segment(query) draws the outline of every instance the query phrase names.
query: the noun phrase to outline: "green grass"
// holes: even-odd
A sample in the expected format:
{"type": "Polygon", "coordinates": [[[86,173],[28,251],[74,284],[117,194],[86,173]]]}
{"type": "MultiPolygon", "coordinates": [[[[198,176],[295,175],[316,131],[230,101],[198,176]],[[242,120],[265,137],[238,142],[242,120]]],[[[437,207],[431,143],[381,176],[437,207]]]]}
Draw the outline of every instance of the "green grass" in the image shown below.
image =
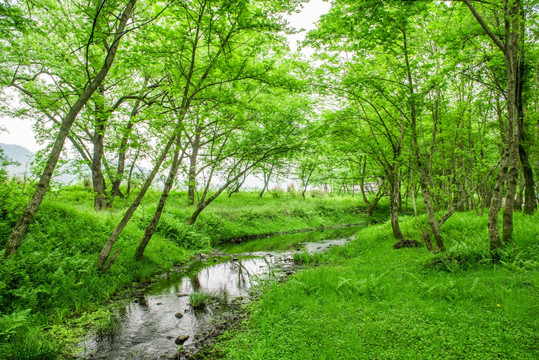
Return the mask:
{"type": "Polygon", "coordinates": [[[189,304],[192,308],[197,309],[201,309],[206,307],[212,300],[212,296],[209,294],[199,291],[195,291],[189,295],[189,304]]]}
{"type": "MultiPolygon", "coordinates": [[[[433,266],[441,256],[429,254],[425,248],[393,250],[389,224],[368,227],[357,234],[357,239],[349,246],[332,249],[324,258],[322,267],[308,267],[285,283],[271,282],[267,284],[260,301],[252,305],[250,318],[240,330],[225,337],[214,350],[213,356],[231,359],[501,359],[539,359],[539,301],[539,213],[532,217],[515,214],[515,243],[506,249],[499,264],[490,262],[486,229],[486,218],[466,213],[454,215],[442,228],[448,247],[448,259],[445,265],[433,266]]],[[[407,237],[420,239],[415,219],[403,217],[401,225],[407,237]]]]}
{"type": "Polygon", "coordinates": [[[218,247],[226,253],[243,253],[263,251],[279,251],[292,250],[300,247],[297,243],[308,242],[316,242],[325,239],[336,239],[339,237],[349,237],[356,233],[359,227],[351,227],[335,229],[328,229],[324,231],[303,232],[301,233],[273,236],[255,240],[257,241],[246,241],[239,244],[224,244],[218,247]]]}
{"type": "MultiPolygon", "coordinates": [[[[101,275],[93,268],[98,253],[132,199],[117,199],[112,209],[100,212],[93,211],[93,196],[90,189],[79,186],[72,186],[49,192],[16,255],[0,264],[0,359],[52,359],[59,353],[68,358],[72,357],[70,350],[85,332],[85,324],[94,322],[96,332],[106,335],[112,331],[112,324],[98,311],[104,303],[136,281],[145,281],[177,264],[187,261],[196,253],[209,250],[212,244],[217,244],[232,237],[361,221],[360,197],[331,197],[302,199],[290,194],[281,194],[279,200],[269,195],[260,200],[255,193],[240,193],[233,196],[219,198],[203,212],[194,226],[187,226],[186,221],[194,208],[186,206],[186,193],[172,193],[157,230],[147,248],[143,262],[134,262],[133,255],[146,225],[152,216],[160,194],[156,191],[150,191],[112,250],[119,250],[119,254],[111,268],[101,275]]],[[[30,187],[7,181],[0,188],[0,249],[3,245],[28,200],[30,187]]]]}

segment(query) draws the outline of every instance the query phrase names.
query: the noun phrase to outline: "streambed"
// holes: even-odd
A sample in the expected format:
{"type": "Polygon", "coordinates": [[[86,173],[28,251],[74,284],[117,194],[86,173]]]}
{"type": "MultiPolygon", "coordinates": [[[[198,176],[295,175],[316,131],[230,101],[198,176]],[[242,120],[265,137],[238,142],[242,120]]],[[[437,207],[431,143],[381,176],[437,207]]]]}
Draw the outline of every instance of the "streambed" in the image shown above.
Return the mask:
{"type": "Polygon", "coordinates": [[[293,261],[293,254],[299,251],[306,251],[310,253],[322,252],[333,246],[341,246],[349,242],[359,227],[347,228],[271,237],[223,247],[219,257],[207,257],[203,255],[187,269],[180,269],[162,275],[159,280],[146,288],[136,292],[127,306],[118,310],[116,315],[118,319],[113,336],[87,339],[82,345],[83,349],[79,356],[80,359],[168,359],[175,356],[179,348],[175,341],[179,336],[188,337],[182,344],[185,353],[196,352],[203,342],[201,337],[208,336],[208,328],[214,326],[216,318],[229,315],[238,312],[240,305],[248,301],[253,287],[262,279],[270,274],[290,274],[297,269],[293,261]],[[200,309],[193,309],[189,303],[189,297],[194,291],[212,295],[222,300],[200,309]]]}

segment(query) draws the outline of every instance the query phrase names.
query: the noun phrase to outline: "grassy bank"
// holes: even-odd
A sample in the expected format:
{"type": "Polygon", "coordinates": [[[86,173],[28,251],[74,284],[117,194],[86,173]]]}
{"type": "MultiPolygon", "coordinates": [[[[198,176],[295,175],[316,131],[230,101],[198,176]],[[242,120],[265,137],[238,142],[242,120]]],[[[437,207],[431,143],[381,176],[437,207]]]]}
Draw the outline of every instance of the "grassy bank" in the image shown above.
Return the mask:
{"type": "MultiPolygon", "coordinates": [[[[442,228],[448,247],[448,257],[430,254],[423,248],[393,250],[389,224],[373,226],[360,231],[355,242],[344,248],[335,248],[321,259],[322,266],[306,268],[285,283],[268,283],[260,301],[252,305],[251,317],[240,330],[226,336],[214,350],[213,357],[232,359],[501,359],[539,359],[539,303],[539,213],[532,217],[515,214],[515,243],[507,248],[499,264],[493,264],[489,257],[485,218],[465,213],[454,215],[442,228]]],[[[407,237],[420,239],[415,219],[405,217],[401,224],[407,237]]]]}
{"type": "MultiPolygon", "coordinates": [[[[129,293],[128,286],[135,282],[148,280],[153,275],[168,270],[175,264],[186,262],[194,253],[206,251],[224,239],[284,230],[291,230],[362,221],[359,197],[309,197],[306,201],[294,194],[268,194],[262,199],[251,193],[242,193],[220,198],[204,211],[194,226],[186,226],[186,220],[194,209],[186,205],[186,193],[172,193],[160,224],[145,253],[145,260],[139,263],[133,260],[134,251],[153,213],[159,197],[159,192],[150,192],[114,247],[120,252],[113,266],[103,274],[98,274],[93,265],[99,251],[131,201],[118,199],[111,210],[97,212],[92,209],[93,195],[90,189],[82,187],[70,187],[49,193],[17,254],[0,264],[0,359],[52,359],[58,356],[71,357],[64,344],[79,337],[87,330],[82,327],[89,323],[98,324],[108,322],[108,314],[100,309],[102,304],[121,291],[129,293]]],[[[0,189],[0,243],[1,249],[29,196],[22,185],[10,182],[0,189]]]]}

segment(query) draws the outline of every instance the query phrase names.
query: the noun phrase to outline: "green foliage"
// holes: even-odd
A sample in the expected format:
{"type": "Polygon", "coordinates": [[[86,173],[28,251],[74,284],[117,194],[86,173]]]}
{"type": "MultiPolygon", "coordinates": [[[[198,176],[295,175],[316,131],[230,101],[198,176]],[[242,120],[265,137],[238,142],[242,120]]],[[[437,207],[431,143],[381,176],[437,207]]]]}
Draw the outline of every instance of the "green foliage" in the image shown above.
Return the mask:
{"type": "Polygon", "coordinates": [[[98,320],[96,327],[96,337],[101,340],[106,338],[113,339],[114,335],[118,332],[118,320],[116,316],[112,314],[108,314],[110,315],[102,319],[98,320]]]}
{"type": "MultiPolygon", "coordinates": [[[[496,358],[535,359],[539,354],[536,345],[539,339],[535,330],[539,324],[535,315],[539,309],[536,300],[539,289],[539,267],[531,266],[539,254],[537,245],[515,234],[514,244],[505,249],[512,254],[508,262],[475,261],[465,268],[458,263],[455,271],[440,271],[433,266],[423,266],[435,258],[423,248],[393,250],[390,223],[365,228],[357,233],[356,240],[346,247],[331,249],[320,262],[332,265],[306,268],[286,283],[273,283],[265,288],[260,301],[251,305],[251,317],[241,330],[226,338],[217,346],[215,353],[227,359],[369,359],[373,358],[396,359],[412,359],[421,354],[421,358],[474,359],[496,358]]],[[[484,231],[487,219],[470,213],[457,213],[441,228],[453,255],[474,259],[485,250],[476,239],[488,244],[484,231]]],[[[537,214],[532,217],[521,215],[515,215],[515,228],[526,227],[532,228],[525,234],[538,238],[537,214]]],[[[420,235],[413,218],[404,218],[401,225],[406,234],[420,235]]]]}
{"type": "Polygon", "coordinates": [[[284,192],[281,188],[277,187],[275,187],[269,191],[272,197],[277,199],[282,197],[284,193],[284,192]]]}
{"type": "Polygon", "coordinates": [[[10,343],[11,349],[8,353],[13,359],[22,360],[47,360],[54,359],[59,355],[60,351],[58,344],[48,339],[44,338],[40,330],[36,328],[31,328],[26,332],[17,334],[17,337],[13,338],[10,343]]]}
{"type": "Polygon", "coordinates": [[[311,265],[319,265],[324,259],[324,255],[321,253],[317,253],[311,254],[305,251],[297,253],[296,252],[293,256],[293,260],[296,264],[311,265]]]}
{"type": "Polygon", "coordinates": [[[156,232],[168,240],[183,248],[192,249],[206,249],[210,248],[210,239],[208,235],[198,232],[191,226],[186,225],[186,218],[177,218],[167,213],[163,213],[160,220],[156,232]]]}
{"type": "Polygon", "coordinates": [[[0,178],[0,247],[4,247],[5,244],[13,226],[14,226],[22,212],[26,204],[28,197],[23,186],[22,186],[14,179],[8,180],[0,178]]]}
{"type": "Polygon", "coordinates": [[[0,353],[10,359],[21,359],[34,360],[43,359],[43,360],[55,358],[59,352],[57,344],[42,336],[40,331],[32,323],[30,316],[31,309],[20,311],[7,315],[0,316],[0,353]]]}
{"type": "Polygon", "coordinates": [[[212,295],[201,291],[194,291],[193,293],[189,295],[189,304],[192,308],[196,309],[200,309],[204,308],[211,302],[213,298],[212,295]]]}

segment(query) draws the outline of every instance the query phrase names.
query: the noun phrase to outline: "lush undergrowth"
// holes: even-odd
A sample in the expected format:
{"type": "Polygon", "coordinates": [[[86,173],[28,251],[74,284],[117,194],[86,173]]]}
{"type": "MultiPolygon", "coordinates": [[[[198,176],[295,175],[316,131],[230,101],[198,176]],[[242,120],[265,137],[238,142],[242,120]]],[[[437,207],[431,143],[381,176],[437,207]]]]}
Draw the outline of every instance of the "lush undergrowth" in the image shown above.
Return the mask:
{"type": "MultiPolygon", "coordinates": [[[[137,263],[133,259],[135,249],[152,215],[159,197],[159,192],[150,192],[114,247],[119,253],[113,265],[103,274],[99,274],[93,266],[99,251],[121,217],[130,200],[117,199],[112,209],[96,213],[92,208],[93,198],[92,190],[82,187],[69,187],[48,194],[20,248],[17,255],[0,264],[0,359],[50,359],[60,356],[70,356],[65,344],[70,339],[78,339],[84,331],[80,324],[99,322],[99,318],[109,319],[108,315],[98,311],[104,302],[134,282],[147,280],[153,275],[169,269],[175,264],[187,261],[194,253],[207,250],[224,239],[269,232],[360,222],[363,218],[358,197],[322,197],[303,199],[293,194],[280,193],[268,194],[261,200],[254,193],[242,193],[220,198],[203,212],[194,226],[188,227],[185,222],[194,208],[186,206],[186,193],[172,193],[158,228],[146,250],[144,261],[137,263]]],[[[24,185],[9,181],[0,188],[0,247],[3,247],[28,198],[24,185]]]]}
{"type": "MultiPolygon", "coordinates": [[[[239,331],[226,335],[213,351],[213,357],[233,359],[515,359],[539,359],[539,302],[539,213],[532,217],[515,214],[515,241],[502,252],[500,262],[493,263],[488,249],[486,218],[470,213],[460,213],[453,216],[442,228],[448,247],[448,255],[431,255],[424,247],[394,250],[389,223],[368,227],[358,233],[356,240],[346,247],[333,249],[325,256],[310,260],[308,254],[299,254],[297,260],[307,264],[322,264],[318,267],[308,266],[285,283],[268,282],[260,301],[253,304],[250,318],[239,331]]],[[[414,218],[403,218],[401,224],[407,238],[420,239],[417,222],[414,218]]]]}

